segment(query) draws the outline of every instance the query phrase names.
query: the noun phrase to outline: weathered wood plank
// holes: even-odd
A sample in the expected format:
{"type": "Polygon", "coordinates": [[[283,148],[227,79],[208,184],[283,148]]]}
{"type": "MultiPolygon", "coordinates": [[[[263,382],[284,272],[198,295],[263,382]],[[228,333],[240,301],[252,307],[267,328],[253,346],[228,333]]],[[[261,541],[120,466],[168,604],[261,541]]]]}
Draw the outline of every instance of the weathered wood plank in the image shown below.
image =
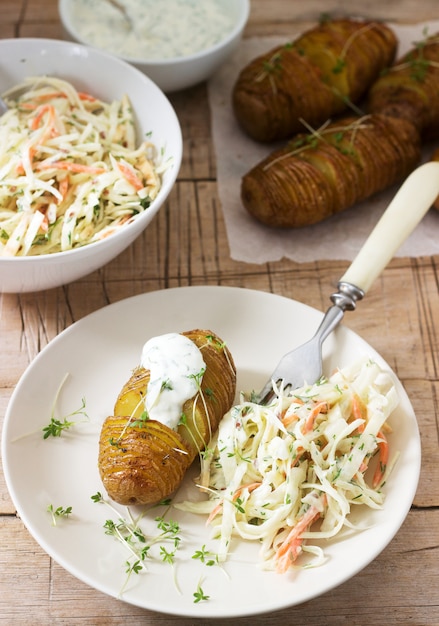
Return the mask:
{"type": "Polygon", "coordinates": [[[360,16],[387,21],[406,22],[420,21],[437,18],[437,6],[433,0],[425,0],[421,4],[415,0],[389,0],[385,2],[374,0],[366,3],[359,0],[339,0],[329,5],[318,0],[309,0],[305,3],[280,0],[272,0],[269,4],[263,0],[252,0],[252,6],[250,26],[254,28],[266,28],[265,35],[276,29],[277,33],[289,23],[310,23],[318,21],[324,13],[336,16],[360,16]]]}
{"type": "MultiPolygon", "coordinates": [[[[337,625],[344,621],[354,626],[362,626],[366,623],[375,626],[413,623],[419,626],[430,625],[439,622],[439,588],[437,584],[437,552],[439,548],[439,510],[412,510],[395,538],[376,560],[354,577],[332,591],[317,599],[295,607],[270,614],[251,617],[251,624],[273,626],[284,620],[290,625],[337,625]],[[423,593],[413,594],[414,585],[423,593]]],[[[49,623],[60,624],[114,625],[123,623],[128,626],[140,624],[178,624],[188,626],[194,623],[193,619],[171,617],[143,610],[97,592],[72,576],[49,558],[28,533],[19,519],[11,517],[0,517],[0,570],[8,575],[1,578],[0,609],[0,623],[39,626],[45,626],[49,623]]],[[[248,617],[232,620],[237,625],[250,623],[248,617]]],[[[216,622],[225,625],[233,622],[224,619],[216,622]]],[[[209,624],[209,620],[197,620],[197,624],[209,624]]]]}

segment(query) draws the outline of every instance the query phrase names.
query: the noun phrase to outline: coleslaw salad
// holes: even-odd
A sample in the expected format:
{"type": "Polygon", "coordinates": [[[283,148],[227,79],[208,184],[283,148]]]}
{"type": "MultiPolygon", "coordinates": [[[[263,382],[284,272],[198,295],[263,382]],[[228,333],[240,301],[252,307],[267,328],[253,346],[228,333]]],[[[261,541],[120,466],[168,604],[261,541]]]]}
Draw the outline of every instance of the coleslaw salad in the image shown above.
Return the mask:
{"type": "Polygon", "coordinates": [[[120,100],[106,103],[90,94],[77,91],[72,84],[56,77],[30,77],[3,95],[10,108],[0,119],[0,256],[38,255],[69,250],[108,237],[148,208],[160,190],[162,173],[166,167],[156,146],[147,137],[139,143],[136,134],[134,114],[128,97],[124,95],[120,100]]]}
{"type": "Polygon", "coordinates": [[[374,509],[382,508],[384,501],[383,485],[398,456],[397,452],[390,459],[387,435],[391,430],[387,420],[398,404],[398,395],[391,375],[372,360],[368,359],[334,373],[329,379],[324,378],[312,385],[306,385],[288,394],[282,387],[275,387],[276,397],[270,405],[262,406],[244,398],[224,417],[216,434],[206,449],[201,462],[200,490],[209,495],[207,500],[174,504],[180,509],[207,515],[207,523],[213,525],[213,536],[219,540],[218,558],[224,562],[230,553],[234,537],[260,542],[261,567],[283,573],[297,564],[298,557],[305,553],[310,557],[301,567],[321,565],[326,558],[320,540],[331,539],[346,529],[360,530],[348,519],[352,508],[360,505],[374,509]]]}

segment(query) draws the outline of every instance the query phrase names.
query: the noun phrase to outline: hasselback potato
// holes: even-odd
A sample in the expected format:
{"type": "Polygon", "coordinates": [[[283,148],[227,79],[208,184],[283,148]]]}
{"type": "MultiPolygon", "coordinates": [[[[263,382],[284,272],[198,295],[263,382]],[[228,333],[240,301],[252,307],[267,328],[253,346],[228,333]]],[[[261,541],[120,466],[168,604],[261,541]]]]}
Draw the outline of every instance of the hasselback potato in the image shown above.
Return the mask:
{"type": "Polygon", "coordinates": [[[406,119],[414,124],[426,139],[439,135],[439,33],[419,42],[416,46],[400,59],[376,81],[370,89],[368,107],[369,111],[382,113],[395,117],[406,119]]]}
{"type": "Polygon", "coordinates": [[[293,228],[317,223],[345,209],[402,179],[412,170],[420,159],[420,137],[414,126],[405,120],[376,114],[362,117],[347,117],[340,121],[329,124],[319,132],[299,135],[285,147],[275,151],[249,171],[242,179],[241,194],[243,205],[251,215],[264,224],[274,227],[293,228]]]}
{"type": "MultiPolygon", "coordinates": [[[[154,414],[151,408],[147,413],[145,400],[149,384],[153,385],[151,371],[142,366],[137,367],[119,394],[114,407],[114,415],[107,417],[101,429],[98,463],[101,478],[108,494],[114,501],[126,505],[155,503],[171,495],[180,485],[187,470],[198,454],[202,452],[223,416],[233,404],[236,388],[236,370],[231,354],[220,338],[211,331],[197,329],[179,334],[191,341],[198,348],[205,365],[196,376],[185,376],[195,381],[195,394],[178,407],[178,421],[173,428],[165,422],[149,418],[154,414]]],[[[172,375],[159,389],[165,399],[178,388],[172,375]]]]}
{"type": "Polygon", "coordinates": [[[384,24],[345,19],[324,22],[300,36],[295,41],[275,48],[253,60],[241,71],[233,88],[232,97],[233,111],[242,129],[253,139],[264,142],[288,138],[304,129],[301,118],[314,128],[329,118],[346,110],[350,103],[358,102],[383,69],[392,63],[396,54],[397,40],[392,30],[384,24]]]}

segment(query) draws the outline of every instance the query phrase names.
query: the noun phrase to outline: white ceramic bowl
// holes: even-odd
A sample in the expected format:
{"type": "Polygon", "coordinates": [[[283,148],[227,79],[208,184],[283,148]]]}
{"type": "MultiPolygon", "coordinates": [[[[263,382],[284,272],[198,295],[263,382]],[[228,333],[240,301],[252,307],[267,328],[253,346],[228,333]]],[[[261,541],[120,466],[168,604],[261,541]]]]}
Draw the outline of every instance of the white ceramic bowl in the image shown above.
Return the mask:
{"type": "MultiPolygon", "coordinates": [[[[170,58],[151,57],[147,58],[129,54],[119,54],[114,48],[114,39],[110,38],[110,43],[105,45],[106,51],[115,54],[134,65],[148,76],[165,92],[171,92],[189,87],[208,79],[232,53],[240,42],[242,34],[248,20],[250,9],[250,0],[218,0],[225,13],[230,16],[233,24],[231,29],[221,41],[201,51],[185,56],[174,56],[170,58]]],[[[84,32],[81,26],[85,22],[90,23],[93,15],[86,20],[79,21],[75,16],[75,4],[78,0],[59,0],[59,12],[62,24],[67,38],[88,45],[99,46],[93,35],[84,36],[84,32]]],[[[163,7],[162,18],[164,24],[172,18],[172,14],[163,7]]],[[[96,28],[102,28],[102,24],[96,23],[96,28]]],[[[122,23],[118,28],[123,28],[123,18],[120,18],[122,23]]],[[[110,5],[108,12],[114,10],[110,5]]],[[[201,5],[204,0],[198,0],[201,5]]],[[[117,27],[113,25],[114,32],[117,27]]]]}
{"type": "Polygon", "coordinates": [[[182,159],[182,140],[180,124],[174,110],[163,92],[147,77],[132,66],[109,54],[71,42],[51,40],[19,38],[0,40],[0,58],[5,60],[0,69],[0,93],[21,82],[26,76],[51,75],[67,80],[80,90],[89,92],[105,101],[120,99],[123,94],[128,94],[135,112],[139,137],[151,132],[151,139],[171,163],[163,176],[161,189],[147,211],[140,213],[134,220],[106,239],[72,250],[39,256],[0,258],[0,292],[11,293],[38,291],[69,283],[102,267],[129,246],[149,224],[169,194],[176,180],[182,159]]]}

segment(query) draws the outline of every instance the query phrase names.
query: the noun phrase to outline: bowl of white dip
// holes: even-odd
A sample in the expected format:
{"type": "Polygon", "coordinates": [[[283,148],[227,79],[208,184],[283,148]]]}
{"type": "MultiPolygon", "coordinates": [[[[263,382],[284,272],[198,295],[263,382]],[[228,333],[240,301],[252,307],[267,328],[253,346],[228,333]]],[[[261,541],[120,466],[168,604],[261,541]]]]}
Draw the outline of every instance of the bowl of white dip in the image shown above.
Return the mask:
{"type": "Polygon", "coordinates": [[[59,0],[59,14],[67,38],[105,51],[121,58],[137,67],[149,77],[165,92],[171,92],[187,88],[208,79],[233,52],[239,43],[248,20],[250,9],[250,0],[155,0],[92,0],[59,0]]]}

